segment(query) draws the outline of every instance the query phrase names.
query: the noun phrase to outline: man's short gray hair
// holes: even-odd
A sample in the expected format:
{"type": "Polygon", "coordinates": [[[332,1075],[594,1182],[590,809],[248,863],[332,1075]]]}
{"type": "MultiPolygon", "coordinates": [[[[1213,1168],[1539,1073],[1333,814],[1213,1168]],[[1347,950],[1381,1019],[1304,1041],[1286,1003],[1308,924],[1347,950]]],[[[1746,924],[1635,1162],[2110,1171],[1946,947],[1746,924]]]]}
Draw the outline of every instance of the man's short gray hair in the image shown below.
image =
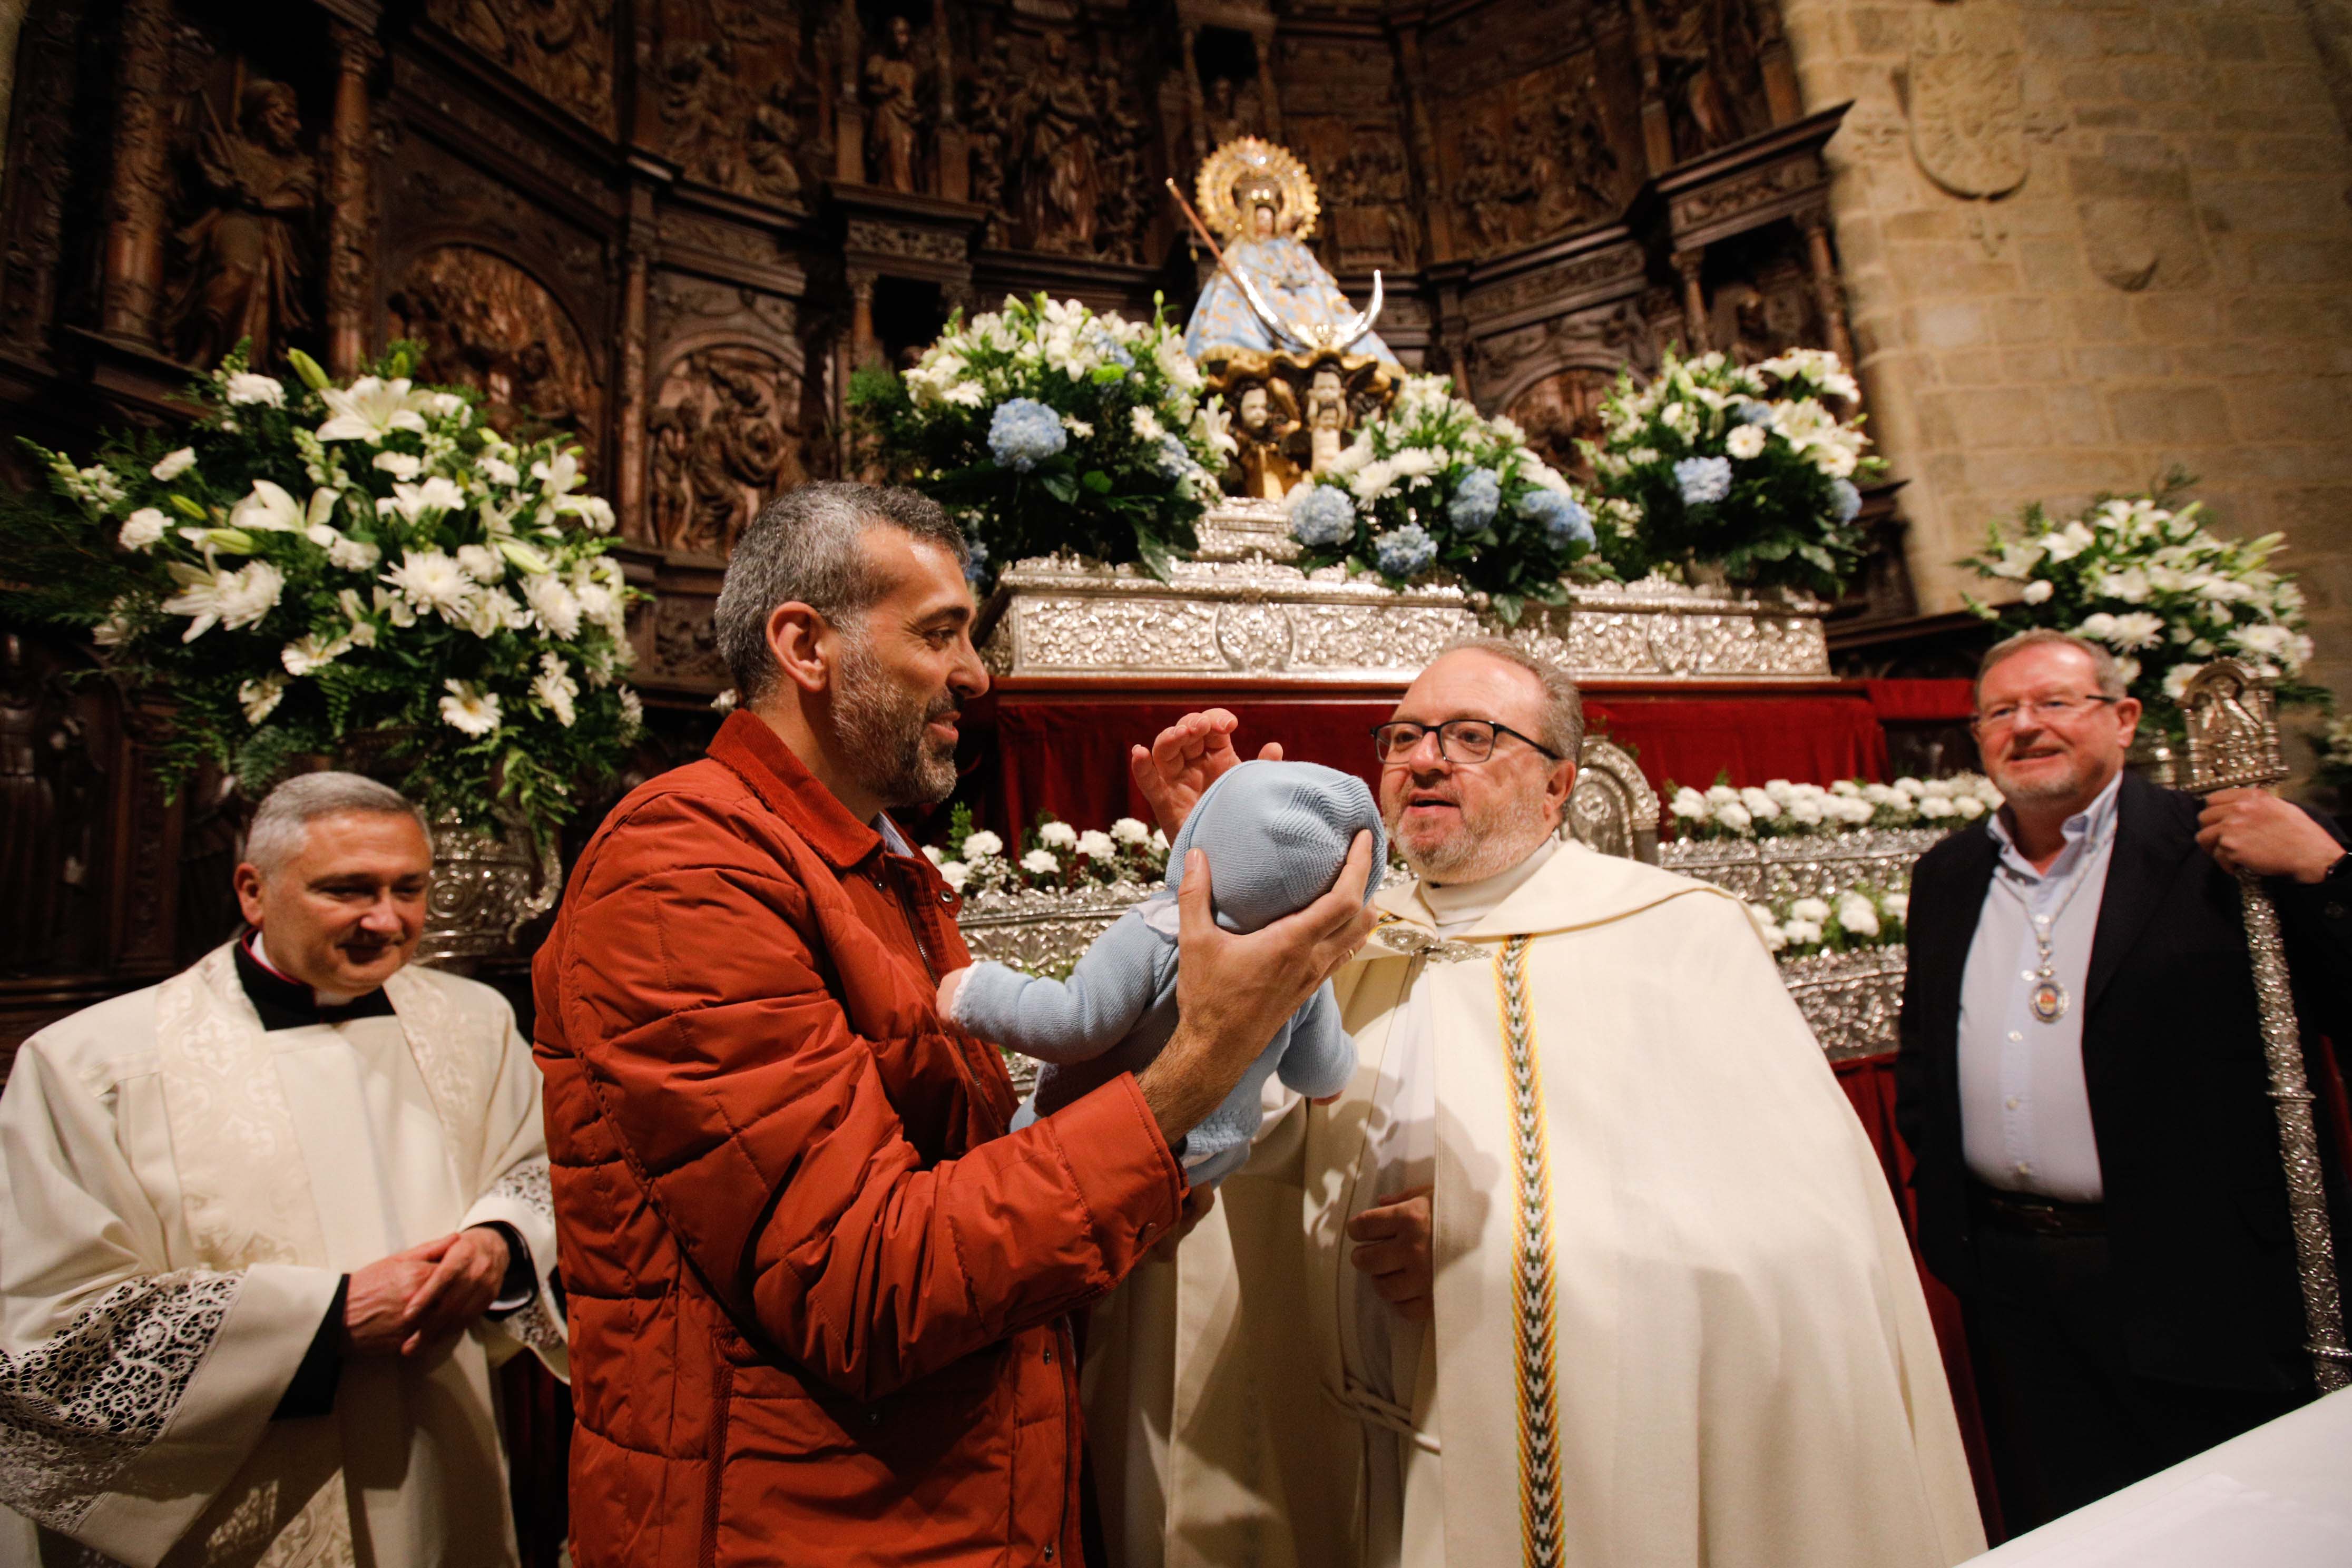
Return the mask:
{"type": "Polygon", "coordinates": [[[1542,689],[1544,703],[1537,739],[1565,760],[1580,763],[1585,721],[1580,691],[1570,671],[1563,666],[1530,653],[1508,640],[1491,637],[1465,637],[1442,648],[1439,658],[1460,651],[1475,651],[1513,665],[1533,675],[1542,689]]]}
{"type": "Polygon", "coordinates": [[[1998,663],[2034,647],[2059,646],[2073,647],[2085,654],[2092,662],[2099,695],[2117,700],[2128,696],[2128,684],[2119,662],[2110,649],[2081,637],[2046,627],[2026,630],[1998,642],[1983,655],[1976,678],[1972,699],[1980,694],[1983,679],[1998,663]]]}
{"type": "Polygon", "coordinates": [[[735,546],[714,613],[717,645],[734,681],[739,702],[748,707],[761,700],[775,684],[778,671],[765,635],[770,618],[780,605],[805,603],[836,626],[845,626],[883,595],[889,585],[866,564],[859,542],[869,526],[885,525],[945,546],[961,562],[969,561],[970,549],[959,527],[938,503],[913,490],[854,482],[821,481],[800,485],[770,503],[745,531],[735,546]]]}
{"type": "Polygon", "coordinates": [[[396,789],[357,773],[330,771],[298,774],[280,783],[264,797],[248,829],[245,858],[267,877],[273,876],[303,851],[310,822],[327,816],[348,814],[409,816],[417,823],[430,847],[432,832],[421,811],[396,789]]]}

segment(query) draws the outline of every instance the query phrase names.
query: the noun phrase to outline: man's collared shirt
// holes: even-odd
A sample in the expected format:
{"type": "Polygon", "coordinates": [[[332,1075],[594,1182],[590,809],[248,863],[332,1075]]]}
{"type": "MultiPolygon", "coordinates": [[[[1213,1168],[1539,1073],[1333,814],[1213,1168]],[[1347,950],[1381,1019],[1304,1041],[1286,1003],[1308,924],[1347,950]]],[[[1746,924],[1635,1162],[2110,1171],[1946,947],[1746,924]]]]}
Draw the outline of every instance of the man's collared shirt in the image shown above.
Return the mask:
{"type": "Polygon", "coordinates": [[[1964,1161],[1975,1179],[1998,1188],[2073,1202],[2101,1202],[2105,1192],[2082,1061],[2082,1033],[2087,976],[2116,828],[2120,773],[2090,805],[2063,824],[2063,847],[2046,871],[2037,871],[2014,843],[2004,809],[1987,823],[2000,853],[1966,963],[1957,1032],[1964,1161]],[[2037,927],[2050,942],[2053,975],[2066,995],[2065,1010],[2054,1022],[2041,1022],[2031,1005],[2042,963],[2037,927]]]}

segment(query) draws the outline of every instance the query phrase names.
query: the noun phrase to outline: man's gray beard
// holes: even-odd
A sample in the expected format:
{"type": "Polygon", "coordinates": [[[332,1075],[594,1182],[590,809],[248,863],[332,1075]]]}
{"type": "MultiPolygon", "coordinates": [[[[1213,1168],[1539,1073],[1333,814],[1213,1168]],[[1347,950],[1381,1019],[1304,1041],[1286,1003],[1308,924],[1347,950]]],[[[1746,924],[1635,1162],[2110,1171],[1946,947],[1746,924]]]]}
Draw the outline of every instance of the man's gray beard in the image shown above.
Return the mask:
{"type": "Polygon", "coordinates": [[[1474,823],[1465,815],[1462,830],[1425,855],[1408,843],[1398,831],[1402,814],[1388,825],[1399,854],[1419,879],[1442,884],[1476,882],[1511,869],[1531,854],[1556,828],[1556,822],[1548,819],[1543,796],[1539,795],[1509,797],[1484,819],[1474,823]]]}
{"type": "Polygon", "coordinates": [[[2006,801],[2062,801],[2071,799],[2079,795],[2095,769],[2072,770],[2063,781],[2019,784],[1999,775],[1988,768],[1988,775],[2006,801]]]}
{"type": "Polygon", "coordinates": [[[952,748],[935,751],[925,731],[929,722],[958,706],[950,693],[927,702],[898,689],[861,633],[846,637],[834,691],[833,718],[845,762],[856,782],[890,809],[935,805],[952,793],[958,777],[952,748]]]}

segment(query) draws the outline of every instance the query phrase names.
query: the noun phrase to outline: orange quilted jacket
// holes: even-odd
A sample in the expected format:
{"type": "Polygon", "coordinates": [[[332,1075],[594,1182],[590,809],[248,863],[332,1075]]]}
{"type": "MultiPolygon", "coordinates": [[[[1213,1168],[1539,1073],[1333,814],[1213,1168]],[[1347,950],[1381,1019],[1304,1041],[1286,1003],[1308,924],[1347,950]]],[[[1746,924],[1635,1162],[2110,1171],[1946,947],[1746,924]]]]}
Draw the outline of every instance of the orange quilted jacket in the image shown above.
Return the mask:
{"type": "Polygon", "coordinates": [[[1013,1092],[993,1049],[942,1023],[933,1005],[936,973],[966,962],[951,893],[924,858],[893,854],[810,775],[764,722],[742,711],[729,718],[705,759],[649,782],[618,805],[583,854],[535,972],[537,1059],[542,1070],[578,1423],[570,1462],[574,1556],[581,1568],[685,1568],[698,1564],[1077,1564],[1080,1424],[1069,1315],[1111,1289],[1178,1215],[1185,1182],[1130,1077],[1027,1129],[1007,1134],[1013,1092]]]}

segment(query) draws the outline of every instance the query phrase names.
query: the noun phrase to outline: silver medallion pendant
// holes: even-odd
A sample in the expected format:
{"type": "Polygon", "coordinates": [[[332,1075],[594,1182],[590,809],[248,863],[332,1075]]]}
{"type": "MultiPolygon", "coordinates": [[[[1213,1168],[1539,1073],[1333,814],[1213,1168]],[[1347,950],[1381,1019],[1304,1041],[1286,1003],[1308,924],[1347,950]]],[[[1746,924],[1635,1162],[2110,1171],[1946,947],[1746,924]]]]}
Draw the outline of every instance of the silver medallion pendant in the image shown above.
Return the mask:
{"type": "Polygon", "coordinates": [[[2067,1011],[2069,997],[2064,988],[2053,980],[2045,978],[2038,982],[2030,992],[2030,1006],[2036,1019],[2045,1025],[2056,1023],[2067,1011]]]}

